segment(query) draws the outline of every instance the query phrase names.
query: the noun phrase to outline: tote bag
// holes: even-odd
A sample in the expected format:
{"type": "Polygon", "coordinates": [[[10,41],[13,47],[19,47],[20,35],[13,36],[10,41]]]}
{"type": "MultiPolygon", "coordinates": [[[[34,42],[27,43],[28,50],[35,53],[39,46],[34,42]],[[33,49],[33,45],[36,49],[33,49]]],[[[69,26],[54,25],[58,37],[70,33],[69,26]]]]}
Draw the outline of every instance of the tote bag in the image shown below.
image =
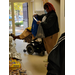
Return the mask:
{"type": "Polygon", "coordinates": [[[38,18],[37,17],[33,17],[32,28],[31,31],[33,35],[36,36],[37,33],[37,29],[38,29],[38,24],[37,24],[38,18]],[[36,19],[35,19],[36,18],[36,19]],[[37,20],[36,20],[37,19],[37,20]]]}

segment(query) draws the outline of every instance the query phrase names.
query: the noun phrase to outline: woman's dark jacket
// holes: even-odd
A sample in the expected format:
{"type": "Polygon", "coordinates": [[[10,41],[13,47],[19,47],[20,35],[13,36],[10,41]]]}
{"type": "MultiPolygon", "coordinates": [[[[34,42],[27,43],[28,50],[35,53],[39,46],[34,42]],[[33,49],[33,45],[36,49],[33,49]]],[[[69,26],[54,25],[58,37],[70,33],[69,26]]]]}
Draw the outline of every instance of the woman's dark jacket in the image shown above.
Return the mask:
{"type": "Polygon", "coordinates": [[[59,39],[57,43],[49,54],[48,58],[48,62],[47,71],[48,69],[47,75],[65,75],[65,33],[63,33],[59,39]]]}
{"type": "Polygon", "coordinates": [[[41,25],[43,29],[45,36],[46,37],[54,34],[58,32],[59,32],[59,28],[57,15],[56,15],[55,11],[50,11],[52,12],[47,13],[49,14],[37,15],[38,19],[42,21],[42,19],[45,15],[47,17],[45,21],[40,23],[42,24],[41,25]]]}

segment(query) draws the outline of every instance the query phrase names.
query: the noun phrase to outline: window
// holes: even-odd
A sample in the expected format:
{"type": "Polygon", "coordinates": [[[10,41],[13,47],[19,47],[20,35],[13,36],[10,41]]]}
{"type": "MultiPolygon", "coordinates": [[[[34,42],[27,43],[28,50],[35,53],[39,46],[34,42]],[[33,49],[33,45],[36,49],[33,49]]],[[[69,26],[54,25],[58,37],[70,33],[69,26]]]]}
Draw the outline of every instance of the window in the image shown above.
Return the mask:
{"type": "Polygon", "coordinates": [[[16,35],[20,35],[24,30],[24,29],[28,27],[28,3],[22,2],[9,2],[9,34],[12,33],[14,33],[16,35]],[[25,10],[24,11],[24,9],[25,9],[25,10]],[[13,12],[12,13],[12,11],[13,11],[13,12]]]}
{"type": "Polygon", "coordinates": [[[20,35],[24,30],[23,17],[23,2],[15,2],[14,5],[14,14],[15,26],[15,35],[20,35]]]}

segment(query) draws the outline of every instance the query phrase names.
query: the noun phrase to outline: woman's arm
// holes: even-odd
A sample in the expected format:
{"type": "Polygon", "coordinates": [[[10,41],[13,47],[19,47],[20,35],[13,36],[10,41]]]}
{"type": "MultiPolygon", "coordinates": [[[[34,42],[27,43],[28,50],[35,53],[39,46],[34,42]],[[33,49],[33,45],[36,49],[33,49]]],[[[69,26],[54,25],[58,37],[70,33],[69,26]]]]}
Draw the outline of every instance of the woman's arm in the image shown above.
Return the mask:
{"type": "Polygon", "coordinates": [[[40,15],[37,15],[37,17],[41,22],[42,20],[42,18],[46,15],[44,14],[40,15]]]}
{"type": "Polygon", "coordinates": [[[44,14],[41,15],[35,14],[32,16],[35,17],[37,16],[38,20],[42,21],[42,18],[46,15],[44,14]]]}
{"type": "Polygon", "coordinates": [[[45,22],[41,22],[41,27],[42,25],[43,29],[48,29],[53,26],[56,21],[57,21],[57,17],[56,14],[53,13],[49,16],[48,16],[47,20],[45,22]]]}

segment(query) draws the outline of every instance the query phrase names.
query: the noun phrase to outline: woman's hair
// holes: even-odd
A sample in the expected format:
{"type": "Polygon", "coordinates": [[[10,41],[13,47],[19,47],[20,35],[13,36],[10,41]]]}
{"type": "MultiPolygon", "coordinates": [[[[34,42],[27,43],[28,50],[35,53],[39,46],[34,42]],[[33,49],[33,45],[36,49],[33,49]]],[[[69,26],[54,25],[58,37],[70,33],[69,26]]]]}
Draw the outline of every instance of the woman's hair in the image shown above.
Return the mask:
{"type": "Polygon", "coordinates": [[[53,5],[50,3],[48,2],[44,4],[44,9],[48,8],[50,10],[48,11],[53,11],[51,10],[55,11],[55,9],[53,5]]]}

